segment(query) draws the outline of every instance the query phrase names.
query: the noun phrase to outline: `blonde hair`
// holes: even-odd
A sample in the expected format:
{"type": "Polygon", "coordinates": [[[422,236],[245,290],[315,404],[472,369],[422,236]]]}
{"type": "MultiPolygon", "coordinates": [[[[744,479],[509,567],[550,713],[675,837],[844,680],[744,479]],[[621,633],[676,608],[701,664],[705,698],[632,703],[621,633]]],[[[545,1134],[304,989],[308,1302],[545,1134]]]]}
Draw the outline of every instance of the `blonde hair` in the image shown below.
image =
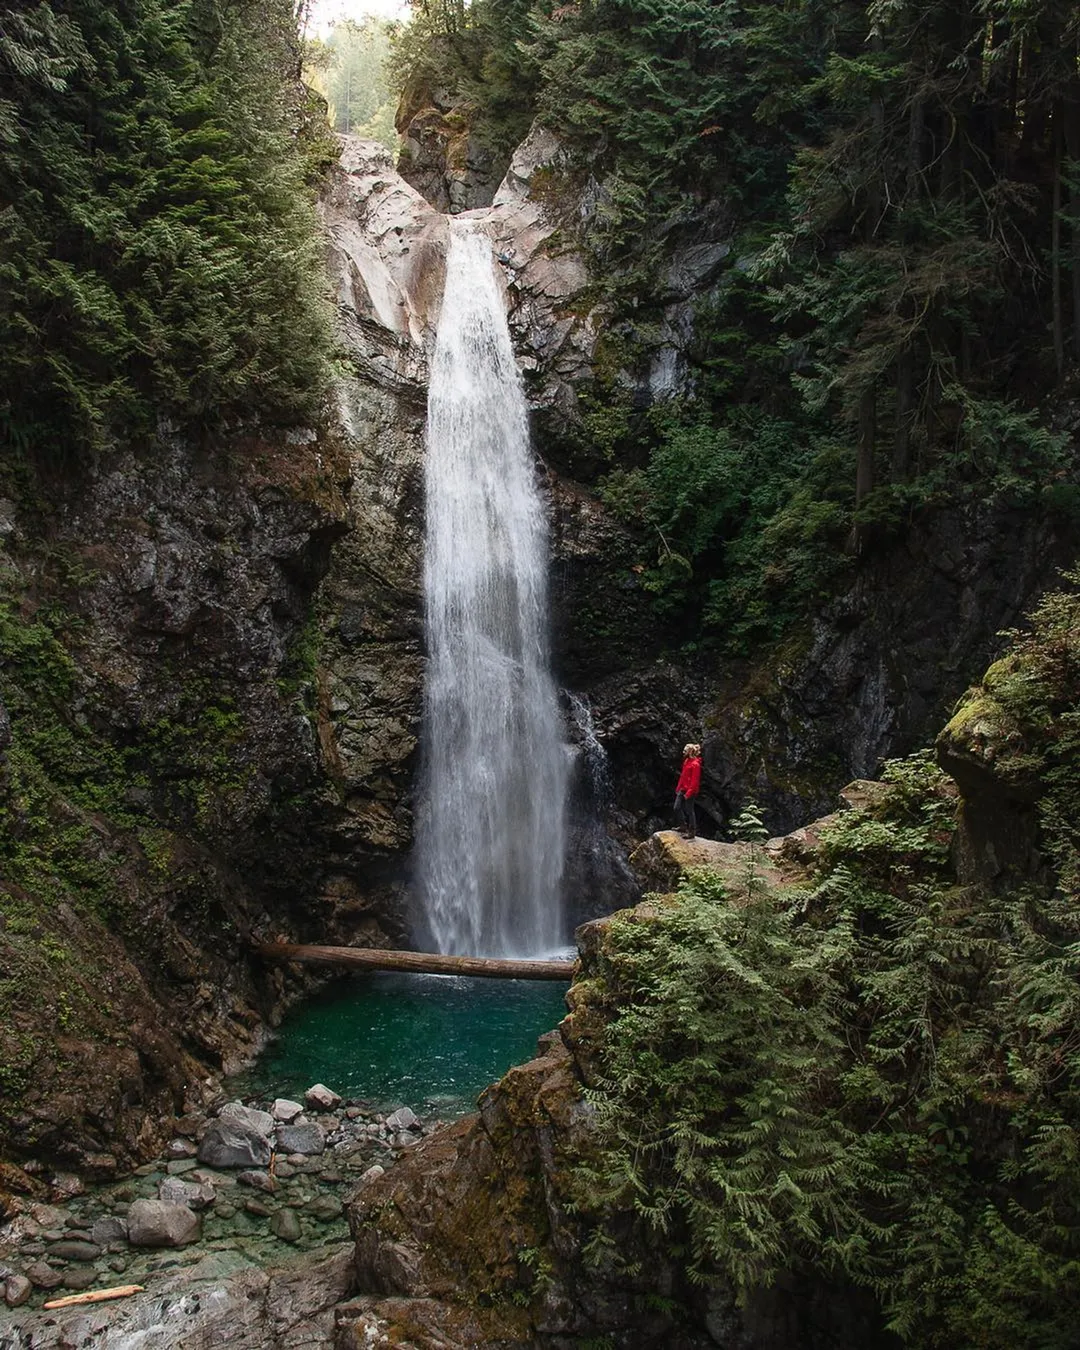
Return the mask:
{"type": "Polygon", "coordinates": [[[684,758],[693,758],[700,757],[701,753],[701,745],[693,743],[688,743],[684,748],[683,752],[684,758]]]}

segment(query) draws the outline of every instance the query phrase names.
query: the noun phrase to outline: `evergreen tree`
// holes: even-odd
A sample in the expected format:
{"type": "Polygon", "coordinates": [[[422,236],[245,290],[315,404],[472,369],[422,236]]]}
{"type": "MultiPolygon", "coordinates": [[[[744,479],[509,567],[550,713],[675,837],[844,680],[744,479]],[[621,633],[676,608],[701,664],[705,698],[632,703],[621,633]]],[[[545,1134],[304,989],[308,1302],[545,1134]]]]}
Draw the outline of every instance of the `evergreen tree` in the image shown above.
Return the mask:
{"type": "Polygon", "coordinates": [[[225,4],[211,0],[53,0],[30,8],[8,4],[0,10],[0,390],[0,417],[9,439],[60,451],[108,445],[122,436],[149,432],[159,416],[201,421],[254,413],[284,417],[311,416],[323,388],[327,346],[312,208],[295,135],[296,41],[290,2],[225,4]]]}

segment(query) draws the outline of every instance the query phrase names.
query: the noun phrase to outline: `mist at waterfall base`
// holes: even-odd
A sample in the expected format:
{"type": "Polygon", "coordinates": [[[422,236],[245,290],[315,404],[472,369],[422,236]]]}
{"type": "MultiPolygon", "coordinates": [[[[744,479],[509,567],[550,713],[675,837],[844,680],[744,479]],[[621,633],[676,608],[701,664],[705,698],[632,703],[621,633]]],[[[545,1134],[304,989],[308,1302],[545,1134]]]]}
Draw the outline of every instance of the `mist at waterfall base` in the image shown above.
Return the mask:
{"type": "Polygon", "coordinates": [[[430,373],[425,468],[424,630],[428,650],[415,876],[418,894],[417,939],[440,952],[488,956],[544,956],[568,942],[562,903],[567,795],[572,763],[549,664],[547,629],[548,530],[529,438],[526,405],[488,239],[456,220],[451,227],[445,284],[430,373]]]}
{"type": "Polygon", "coordinates": [[[513,1065],[531,1058],[537,1038],[555,1026],[565,1013],[565,984],[372,972],[336,981],[289,1014],[259,1062],[230,1085],[240,1095],[268,1100],[278,1096],[295,1097],[320,1080],[346,1098],[359,1098],[386,1110],[407,1104],[420,1115],[455,1116],[473,1108],[477,1094],[513,1065]]]}

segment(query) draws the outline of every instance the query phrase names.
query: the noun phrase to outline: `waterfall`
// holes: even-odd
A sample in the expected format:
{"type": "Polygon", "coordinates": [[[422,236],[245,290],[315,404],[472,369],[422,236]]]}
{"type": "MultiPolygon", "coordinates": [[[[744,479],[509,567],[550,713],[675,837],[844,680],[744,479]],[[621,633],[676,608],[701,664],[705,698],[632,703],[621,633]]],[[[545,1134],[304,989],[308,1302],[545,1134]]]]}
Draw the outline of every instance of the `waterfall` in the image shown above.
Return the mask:
{"type": "Polygon", "coordinates": [[[445,288],[438,323],[429,384],[425,483],[426,529],[424,561],[425,630],[428,654],[424,715],[422,789],[418,826],[417,879],[427,936],[439,952],[516,956],[548,954],[565,942],[561,899],[567,790],[570,768],[547,654],[547,527],[529,442],[526,407],[488,239],[452,221],[445,288]]]}

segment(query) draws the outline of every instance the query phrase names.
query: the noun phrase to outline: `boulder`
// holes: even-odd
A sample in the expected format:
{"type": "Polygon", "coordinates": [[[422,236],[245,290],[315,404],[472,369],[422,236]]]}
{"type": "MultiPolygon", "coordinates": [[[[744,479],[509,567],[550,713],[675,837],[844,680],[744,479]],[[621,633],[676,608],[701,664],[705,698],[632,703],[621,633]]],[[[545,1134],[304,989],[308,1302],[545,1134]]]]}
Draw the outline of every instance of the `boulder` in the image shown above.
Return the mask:
{"type": "Polygon", "coordinates": [[[226,1116],[212,1122],[199,1145],[198,1158],[200,1162],[215,1168],[243,1168],[267,1166],[273,1153],[268,1132],[258,1129],[247,1121],[233,1116],[226,1116]]]}
{"type": "Polygon", "coordinates": [[[311,1087],[304,1095],[306,1104],[312,1109],[328,1111],[334,1109],[342,1103],[341,1096],[319,1082],[311,1087]]]}
{"type": "Polygon", "coordinates": [[[292,1100],[279,1098],[274,1101],[271,1112],[275,1121],[288,1124],[294,1121],[303,1111],[303,1105],[292,1100]]]}
{"type": "Polygon", "coordinates": [[[197,1216],[187,1205],[171,1203],[159,1200],[140,1199],[132,1203],[128,1211],[129,1240],[133,1246],[155,1248],[183,1246],[197,1240],[200,1235],[200,1222],[197,1216]]]}
{"type": "Polygon", "coordinates": [[[282,1153],[310,1156],[322,1154],[325,1149],[325,1138],[319,1126],[313,1123],[282,1125],[277,1128],[277,1147],[282,1153]]]}

